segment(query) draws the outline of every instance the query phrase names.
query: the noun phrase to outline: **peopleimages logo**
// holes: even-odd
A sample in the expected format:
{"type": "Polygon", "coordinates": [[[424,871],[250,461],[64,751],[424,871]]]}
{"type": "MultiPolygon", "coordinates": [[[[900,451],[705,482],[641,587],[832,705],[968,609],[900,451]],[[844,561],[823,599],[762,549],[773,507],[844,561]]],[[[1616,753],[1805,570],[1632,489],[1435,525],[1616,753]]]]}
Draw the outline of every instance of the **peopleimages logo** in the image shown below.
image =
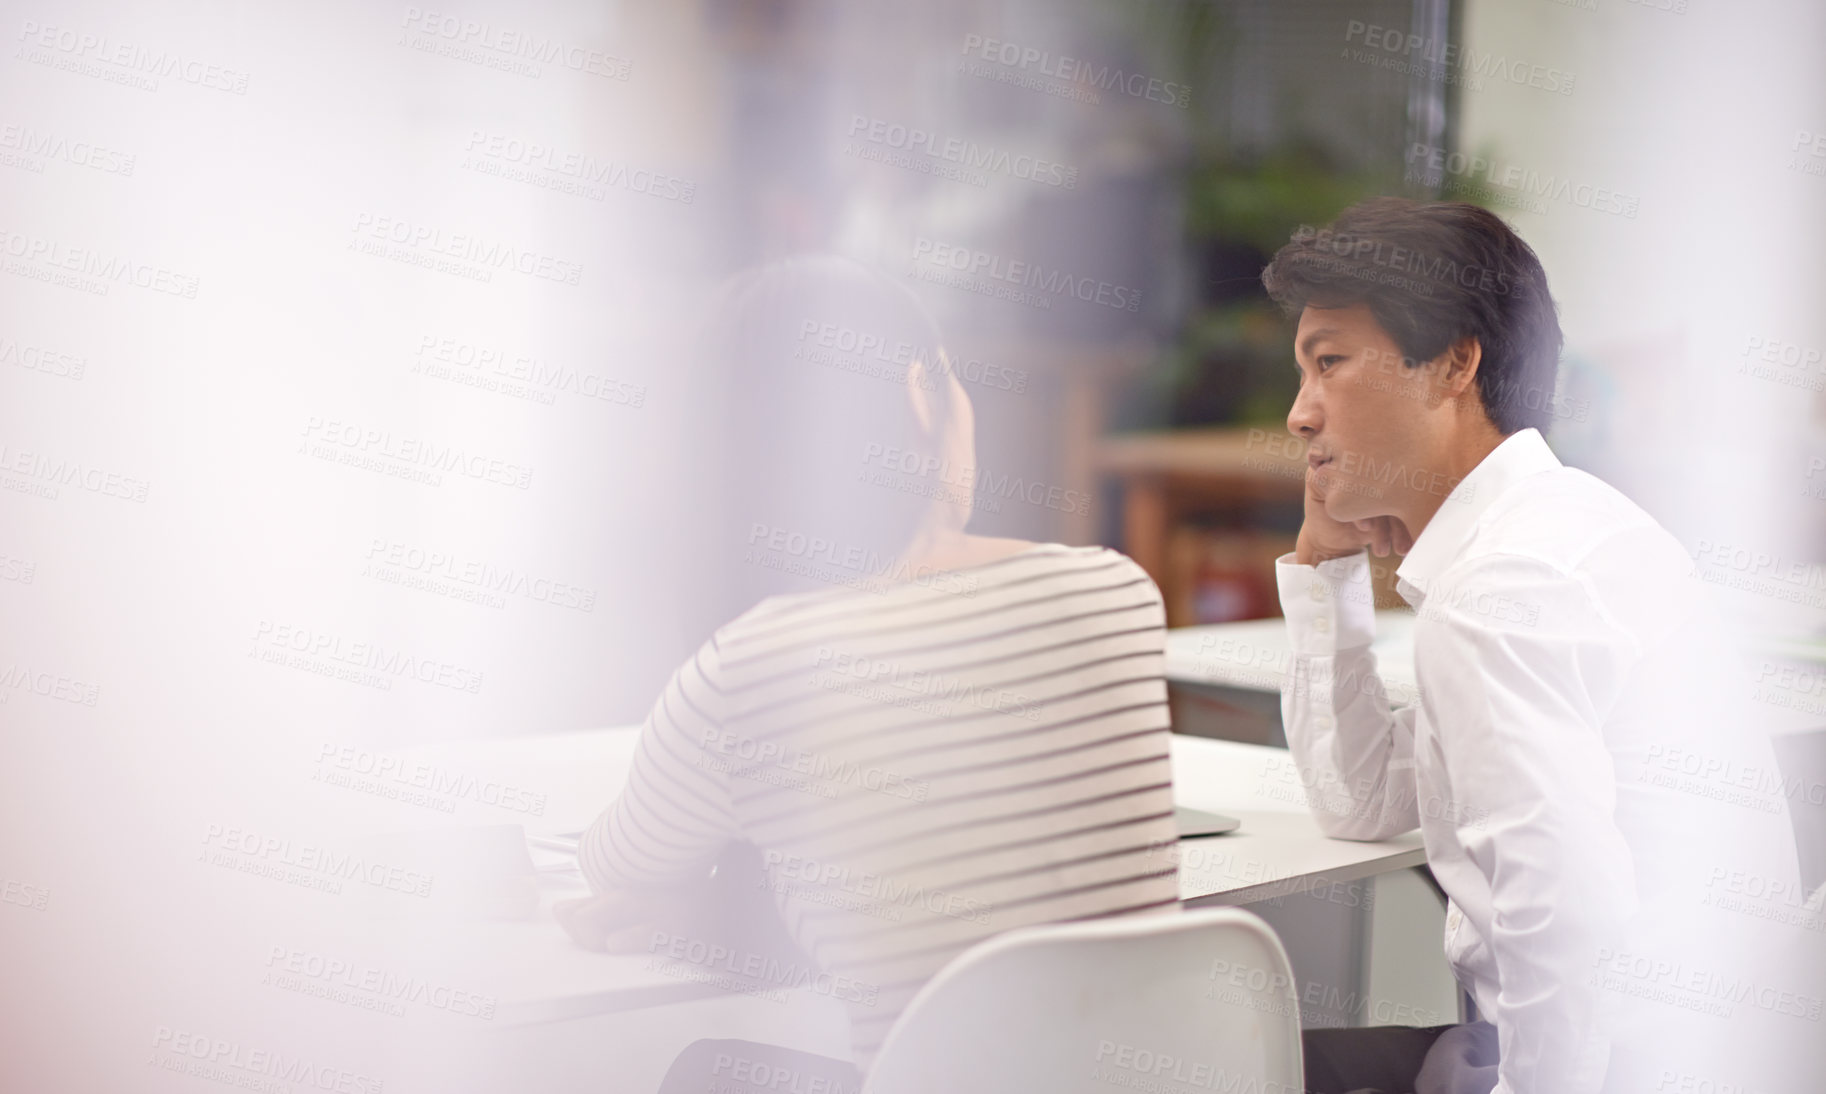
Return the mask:
{"type": "Polygon", "coordinates": [[[248,74],[168,50],[152,48],[107,36],[25,20],[16,39],[24,44],[18,56],[23,59],[153,91],[159,88],[153,77],[172,78],[191,85],[241,95],[247,92],[248,74]]]}
{"type": "Polygon", "coordinates": [[[1740,374],[1814,392],[1826,391],[1826,369],[1820,368],[1824,359],[1820,349],[1751,334],[1740,352],[1735,371],[1740,374]]]}
{"type": "Polygon", "coordinates": [[[930,913],[985,924],[989,922],[988,905],[975,899],[874,873],[854,870],[847,864],[810,859],[799,855],[770,850],[765,855],[765,866],[771,875],[812,886],[856,894],[885,904],[921,908],[930,913]]]}
{"type": "Polygon", "coordinates": [[[1789,169],[1812,175],[1826,175],[1826,131],[1818,132],[1806,130],[1796,130],[1790,151],[1789,169]]]}
{"type": "Polygon", "coordinates": [[[617,189],[689,205],[694,201],[697,183],[615,159],[571,151],[474,128],[464,148],[473,158],[465,163],[490,174],[502,174],[516,181],[538,182],[538,177],[530,174],[506,174],[516,168],[526,172],[541,172],[585,185],[584,195],[599,201],[604,189],[617,189]],[[482,167],[482,161],[488,161],[492,166],[482,167]]]}
{"type": "Polygon", "coordinates": [[[875,1006],[880,986],[794,962],[789,964],[771,956],[731,949],[727,946],[655,930],[647,947],[655,959],[649,961],[649,968],[722,987],[736,991],[770,990],[770,997],[785,1002],[784,992],[802,989],[843,1002],[875,1006]],[[683,965],[694,966],[696,975],[691,974],[683,965]],[[670,964],[661,964],[658,959],[665,958],[670,964]]]}
{"type": "MultiPolygon", "coordinates": [[[[1020,260],[1008,260],[993,254],[922,237],[916,239],[914,251],[914,275],[927,280],[921,262],[974,279],[984,279],[981,283],[1019,297],[1030,297],[1049,309],[1051,296],[1063,296],[1132,313],[1138,311],[1142,296],[1140,290],[1020,260]]],[[[971,283],[959,287],[982,291],[971,283]]],[[[1002,295],[992,290],[989,295],[1002,295]]]]}
{"type": "MultiPolygon", "coordinates": [[[[794,358],[907,383],[906,369],[917,360],[931,373],[919,386],[926,390],[938,389],[931,375],[953,374],[960,381],[994,389],[1025,393],[1029,379],[1028,372],[931,346],[925,346],[856,329],[843,324],[808,318],[801,323],[794,358]],[[880,369],[877,365],[894,366],[890,369],[880,369]]],[[[0,339],[0,361],[4,360],[5,341],[0,339]]]]}
{"type": "Polygon", "coordinates": [[[1500,193],[1562,201],[1581,208],[1635,219],[1639,213],[1640,197],[1608,187],[1595,185],[1538,171],[1496,158],[1453,151],[1418,141],[1411,146],[1406,156],[1410,179],[1441,180],[1447,175],[1455,179],[1484,183],[1500,193]]]}
{"type": "Polygon", "coordinates": [[[717,1053],[711,1074],[720,1078],[709,1087],[713,1091],[757,1090],[777,1090],[792,1094],[860,1094],[861,1086],[850,1086],[826,1075],[800,1071],[774,1062],[725,1053],[717,1053]],[[733,1086],[720,1079],[725,1073],[741,1087],[733,1086]]]}
{"type": "Polygon", "coordinates": [[[571,582],[557,581],[516,568],[497,565],[488,561],[383,538],[373,538],[365,558],[364,576],[494,607],[505,607],[505,596],[522,597],[531,601],[587,612],[592,611],[597,600],[597,590],[571,582]]]}
{"type": "Polygon", "coordinates": [[[323,1064],[298,1054],[252,1047],[235,1040],[222,1039],[191,1031],[158,1026],[152,1044],[156,1054],[148,1062],[165,1070],[185,1073],[232,1086],[261,1091],[287,1092],[294,1089],[311,1088],[343,1094],[381,1094],[385,1082],[379,1078],[323,1064]]]}
{"type": "Polygon", "coordinates": [[[73,140],[61,134],[14,123],[0,125],[0,162],[42,173],[45,161],[60,161],[105,173],[132,176],[136,161],[135,155],[106,148],[87,141],[73,140]]]}
{"type": "Polygon", "coordinates": [[[346,992],[365,993],[386,1004],[393,1015],[403,1013],[398,1004],[414,1002],[435,1010],[487,1020],[494,1017],[497,1002],[495,996],[485,996],[370,965],[280,945],[270,947],[266,962],[267,976],[277,987],[314,995],[325,995],[324,988],[335,992],[335,1001],[346,1001],[339,996],[346,992]]]}
{"type": "Polygon", "coordinates": [[[1067,55],[1055,55],[1048,51],[974,34],[966,34],[962,51],[965,55],[1020,71],[1033,73],[1103,91],[1113,91],[1136,98],[1167,104],[1182,109],[1189,108],[1191,88],[1187,85],[1161,80],[1106,64],[1100,65],[1067,55]]]}
{"type": "Polygon", "coordinates": [[[58,495],[58,487],[72,486],[93,494],[139,503],[147,501],[149,481],[70,459],[61,459],[0,444],[0,486],[55,499],[58,495]]]}
{"type": "Polygon", "coordinates": [[[27,370],[77,381],[82,380],[88,365],[87,358],[38,344],[22,343],[19,339],[0,336],[0,364],[8,364],[27,370]]]}
{"type": "Polygon", "coordinates": [[[455,51],[450,55],[469,61],[492,55],[489,66],[536,78],[540,73],[539,65],[555,65],[583,74],[626,82],[631,76],[630,60],[546,36],[428,10],[415,6],[406,6],[400,24],[405,32],[425,37],[417,39],[402,39],[400,44],[423,49],[426,45],[442,44],[455,51]]]}
{"type": "Polygon", "coordinates": [[[333,459],[339,452],[380,461],[389,467],[420,472],[434,478],[447,471],[475,480],[525,490],[530,486],[532,468],[448,445],[396,435],[389,431],[363,427],[358,424],[312,415],[301,432],[311,455],[333,459]]]}
{"type": "MultiPolygon", "coordinates": [[[[806,776],[814,783],[824,783],[828,786],[812,791],[823,797],[834,797],[836,785],[849,785],[907,800],[924,802],[929,794],[929,784],[924,780],[909,778],[899,773],[799,747],[788,747],[777,741],[760,739],[712,727],[704,731],[701,742],[710,762],[718,758],[743,760],[750,766],[738,767],[728,763],[704,762],[701,766],[763,781],[777,781],[759,777],[771,770],[806,776]]],[[[804,779],[776,783],[797,787],[805,784],[804,779]]]]}
{"type": "Polygon", "coordinates": [[[257,874],[282,874],[289,870],[292,881],[309,874],[319,875],[316,880],[332,882],[340,892],[339,882],[346,880],[421,898],[429,897],[433,879],[430,875],[391,864],[368,860],[362,856],[309,844],[295,847],[291,839],[266,836],[247,828],[209,823],[201,841],[207,849],[199,853],[198,860],[257,874]]]}
{"type": "Polygon", "coordinates": [[[114,284],[123,284],[185,299],[195,299],[200,285],[200,278],[170,268],[88,248],[71,246],[61,241],[30,235],[0,227],[0,269],[31,279],[54,283],[98,295],[107,295],[114,284]]]}
{"type": "Polygon", "coordinates": [[[952,675],[912,666],[892,658],[875,657],[819,646],[812,663],[818,668],[871,684],[880,684],[947,703],[958,702],[967,703],[987,712],[1007,714],[1030,721],[1039,720],[1040,709],[1031,696],[997,687],[984,687],[952,675]]]}
{"type": "Polygon", "coordinates": [[[1826,999],[1740,976],[1692,966],[1654,954],[1616,951],[1607,946],[1599,948],[1596,969],[1589,982],[1610,991],[1722,1018],[1731,1018],[1739,1004],[1771,1013],[1818,1022],[1826,1010],[1826,999]]]}
{"type": "Polygon", "coordinates": [[[970,169],[995,173],[1068,190],[1075,189],[1079,169],[1025,154],[1020,154],[956,137],[941,138],[933,132],[858,114],[853,116],[847,136],[909,155],[918,155],[970,169]]]}
{"type": "Polygon", "coordinates": [[[398,648],[367,641],[346,641],[339,635],[269,619],[261,619],[252,638],[249,655],[263,661],[382,686],[383,690],[391,690],[391,678],[411,679],[473,694],[480,692],[484,673],[452,663],[414,656],[398,648]]]}
{"type": "Polygon", "coordinates": [[[478,779],[475,775],[417,761],[407,762],[397,757],[379,754],[353,746],[324,742],[319,744],[319,771],[314,780],[323,782],[324,769],[371,778],[378,783],[423,790],[435,795],[448,795],[534,816],[543,816],[547,802],[547,795],[490,778],[478,779]]]}
{"type": "MultiPolygon", "coordinates": [[[[1030,504],[1068,513],[1087,514],[1090,510],[1090,495],[1084,492],[1004,473],[998,475],[986,468],[954,464],[948,459],[871,442],[865,446],[862,462],[869,467],[956,488],[952,491],[932,491],[929,496],[940,496],[953,501],[962,501],[967,487],[972,497],[991,497],[1009,501],[1021,500],[1030,504]]],[[[879,485],[894,485],[893,480],[871,476],[866,481],[875,481],[879,485]]]]}
{"type": "Polygon", "coordinates": [[[1452,284],[1506,296],[1511,289],[1508,272],[1470,263],[1461,265],[1451,258],[1397,245],[1384,240],[1303,224],[1293,232],[1292,241],[1311,244],[1313,249],[1361,264],[1367,263],[1393,271],[1416,275],[1441,284],[1452,284]]]}
{"type": "Polygon", "coordinates": [[[13,694],[28,691],[39,696],[91,707],[98,703],[100,686],[65,675],[39,670],[31,666],[13,663],[0,670],[0,705],[8,702],[13,694]]]}
{"type": "Polygon", "coordinates": [[[358,214],[348,248],[366,254],[390,258],[489,281],[496,270],[509,270],[530,277],[572,285],[580,284],[582,264],[468,233],[453,233],[432,225],[364,212],[358,214]],[[387,250],[390,244],[398,252],[387,250]],[[449,269],[450,263],[461,264],[449,269]]]}
{"type": "Polygon", "coordinates": [[[1259,1075],[1232,1071],[1215,1065],[1112,1040],[1099,1040],[1091,1069],[1091,1077],[1115,1087],[1162,1092],[1197,1089],[1218,1091],[1222,1094],[1304,1094],[1299,1086],[1271,1079],[1263,1080],[1259,1075]]]}
{"type": "Polygon", "coordinates": [[[973,597],[978,585],[977,575],[910,565],[905,559],[884,558],[876,551],[854,544],[846,545],[816,534],[811,535],[783,527],[757,522],[752,525],[746,541],[744,562],[797,576],[881,594],[906,583],[950,594],[973,597]]]}
{"type": "Polygon", "coordinates": [[[1438,38],[1419,35],[1397,28],[1351,20],[1347,23],[1346,43],[1360,42],[1365,48],[1382,51],[1387,61],[1398,57],[1412,59],[1409,64],[1428,63],[1456,72],[1438,74],[1466,78],[1472,90],[1481,90],[1480,78],[1487,78],[1565,95],[1572,94],[1577,73],[1502,56],[1438,38]]]}

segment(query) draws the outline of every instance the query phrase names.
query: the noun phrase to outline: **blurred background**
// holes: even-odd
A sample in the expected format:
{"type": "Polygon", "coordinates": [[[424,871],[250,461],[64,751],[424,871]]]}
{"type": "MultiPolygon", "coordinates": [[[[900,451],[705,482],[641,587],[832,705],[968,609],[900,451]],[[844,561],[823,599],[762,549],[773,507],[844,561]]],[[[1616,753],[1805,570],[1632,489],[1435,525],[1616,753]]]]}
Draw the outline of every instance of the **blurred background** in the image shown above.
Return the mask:
{"type": "MultiPolygon", "coordinates": [[[[976,533],[1120,548],[1155,577],[1176,627],[1275,615],[1272,563],[1298,531],[1304,455],[1282,442],[1294,384],[1289,325],[1267,301],[1258,272],[1291,233],[1376,193],[1471,201],[1501,213],[1542,256],[1568,335],[1549,441],[1563,460],[1609,479],[1666,523],[1757,634],[1805,662],[1826,642],[1826,72],[1826,10],[1802,0],[933,0],[917,4],[799,0],[245,4],[6,3],[0,27],[0,747],[0,873],[55,915],[4,907],[7,962],[40,988],[8,988],[6,1052],[44,1090],[61,1074],[150,1077],[136,1056],[199,955],[237,876],[187,867],[195,846],[236,827],[298,839],[357,822],[322,782],[325,755],[633,723],[712,628],[741,610],[706,573],[752,562],[752,544],[712,538],[716,468],[684,361],[718,284],[758,262],[831,251],[889,272],[933,310],[977,415],[976,533]],[[100,969],[116,985],[95,1051],[44,1052],[70,1014],[92,1008],[100,969]]],[[[1179,691],[1177,729],[1223,733],[1229,699],[1179,691]]],[[[1826,692],[1817,668],[1773,706],[1817,724],[1826,692]]],[[[837,337],[819,364],[873,368],[837,337]]]]}

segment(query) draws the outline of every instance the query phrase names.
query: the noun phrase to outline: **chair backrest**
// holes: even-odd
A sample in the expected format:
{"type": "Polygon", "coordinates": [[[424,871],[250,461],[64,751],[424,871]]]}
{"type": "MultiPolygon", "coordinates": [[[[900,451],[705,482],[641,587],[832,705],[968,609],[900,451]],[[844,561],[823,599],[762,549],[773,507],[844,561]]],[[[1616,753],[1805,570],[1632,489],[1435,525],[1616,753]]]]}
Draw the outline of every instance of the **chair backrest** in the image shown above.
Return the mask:
{"type": "Polygon", "coordinates": [[[995,1094],[1030,1090],[1061,1094],[1110,1094],[1111,1089],[1198,1089],[1241,1094],[1300,1094],[1303,1079],[1298,1007],[1289,959],[1275,934],[1261,919],[1240,909],[1220,908],[1170,915],[1129,917],[1039,926],[1008,932],[973,947],[948,965],[918,993],[893,1027],[865,1082],[867,1094],[995,1094]]]}
{"type": "MultiPolygon", "coordinates": [[[[673,1062],[656,1094],[781,1094],[794,1091],[824,1094],[857,1094],[862,1083],[853,1063],[798,1050],[740,1039],[700,1039],[687,1046],[673,1062]]],[[[621,1089],[621,1084],[612,1084],[610,1089],[621,1089]]]]}
{"type": "Polygon", "coordinates": [[[1784,787],[1796,788],[1787,794],[1799,861],[1800,877],[1803,890],[1812,890],[1826,882],[1826,802],[1817,800],[1811,790],[1826,784],[1826,726],[1799,733],[1774,735],[1771,739],[1784,787]]]}

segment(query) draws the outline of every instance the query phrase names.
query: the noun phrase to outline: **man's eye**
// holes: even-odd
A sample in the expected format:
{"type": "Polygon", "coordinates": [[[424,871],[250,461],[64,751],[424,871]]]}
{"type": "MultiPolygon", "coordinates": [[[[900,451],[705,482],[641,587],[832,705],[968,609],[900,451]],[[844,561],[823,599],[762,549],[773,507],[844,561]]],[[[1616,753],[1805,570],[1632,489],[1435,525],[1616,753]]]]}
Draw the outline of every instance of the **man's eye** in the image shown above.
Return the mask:
{"type": "Polygon", "coordinates": [[[1344,359],[1341,355],[1326,355],[1317,358],[1317,366],[1320,372],[1325,372],[1328,368],[1344,359]]]}

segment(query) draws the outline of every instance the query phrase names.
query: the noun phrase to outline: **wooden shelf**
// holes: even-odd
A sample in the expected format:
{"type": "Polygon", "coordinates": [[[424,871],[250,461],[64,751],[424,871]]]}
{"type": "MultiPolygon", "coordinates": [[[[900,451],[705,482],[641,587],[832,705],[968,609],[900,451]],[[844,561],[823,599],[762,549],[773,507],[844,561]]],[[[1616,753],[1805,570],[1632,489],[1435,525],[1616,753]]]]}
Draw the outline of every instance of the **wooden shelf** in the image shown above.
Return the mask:
{"type": "Polygon", "coordinates": [[[1261,429],[1221,428],[1115,435],[1100,439],[1093,462],[1101,476],[1119,482],[1122,498],[1122,548],[1145,569],[1161,589],[1171,627],[1200,622],[1193,612],[1185,545],[1174,533],[1191,515],[1246,511],[1264,504],[1299,504],[1304,487],[1305,453],[1297,440],[1261,429]]]}
{"type": "MultiPolygon", "coordinates": [[[[1185,528],[1196,517],[1227,516],[1245,540],[1252,529],[1261,544],[1275,547],[1253,565],[1262,568],[1262,580],[1272,584],[1272,555],[1292,548],[1292,536],[1250,526],[1249,513],[1265,505],[1300,506],[1303,496],[1306,468],[1304,443],[1281,430],[1241,427],[1191,429],[1105,436],[1098,441],[1092,463],[1100,477],[1118,482],[1122,497],[1122,549],[1139,563],[1161,589],[1171,627],[1209,621],[1195,617],[1191,588],[1196,562],[1188,562],[1185,528]]],[[[1401,603],[1393,592],[1393,570],[1400,559],[1370,559],[1379,606],[1401,603]]],[[[1246,553],[1248,548],[1231,543],[1230,553],[1246,553]]],[[[1278,615],[1273,596],[1267,596],[1268,610],[1278,615]]]]}

